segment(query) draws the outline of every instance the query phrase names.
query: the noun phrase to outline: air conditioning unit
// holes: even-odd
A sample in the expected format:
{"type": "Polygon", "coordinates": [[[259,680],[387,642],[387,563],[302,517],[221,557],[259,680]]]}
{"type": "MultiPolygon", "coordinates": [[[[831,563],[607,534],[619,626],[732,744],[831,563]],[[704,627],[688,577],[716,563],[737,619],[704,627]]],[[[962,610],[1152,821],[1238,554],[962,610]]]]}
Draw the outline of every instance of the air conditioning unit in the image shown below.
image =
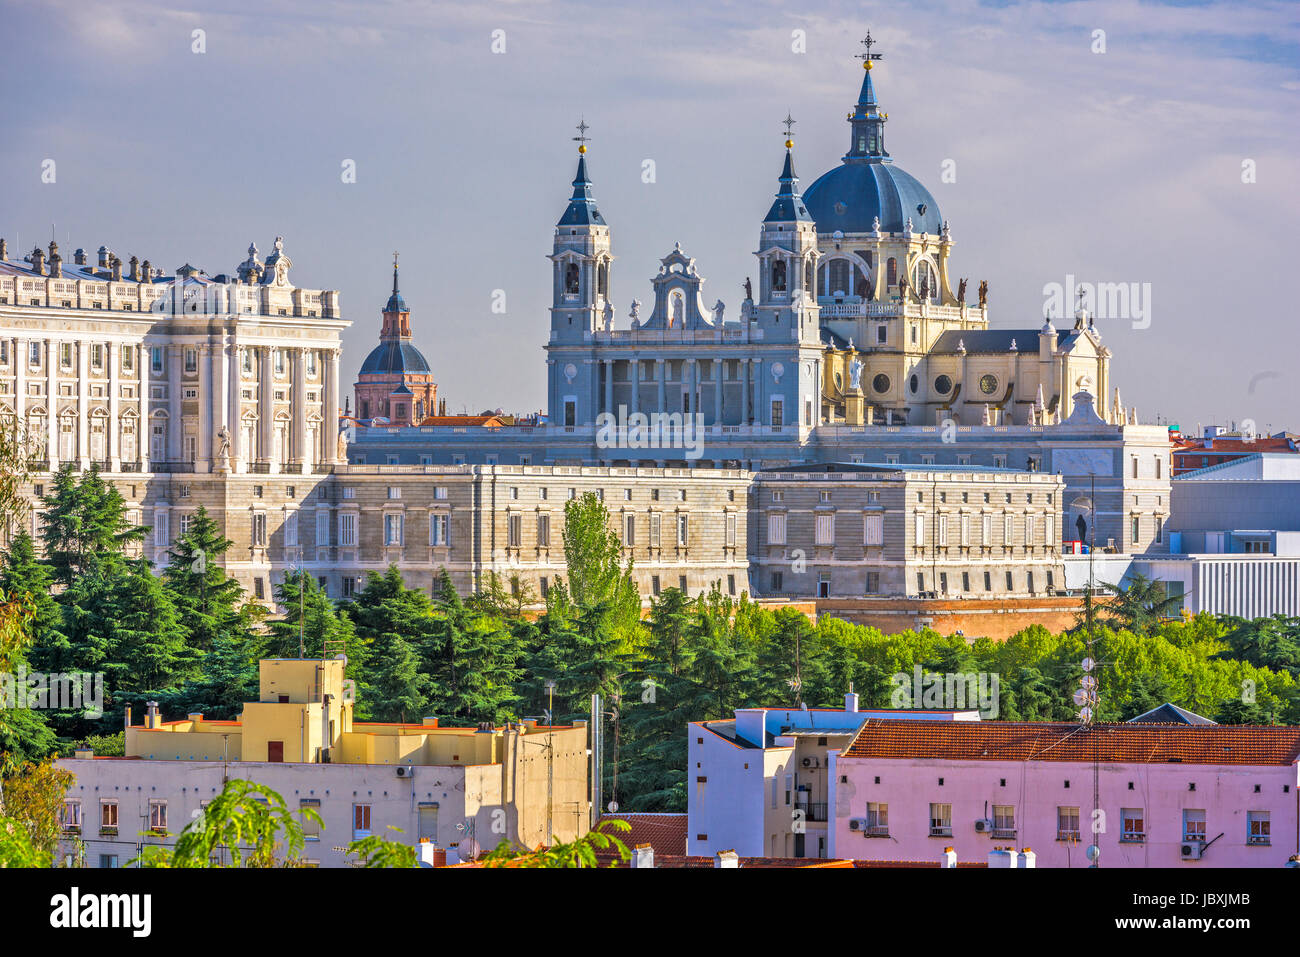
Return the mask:
{"type": "Polygon", "coordinates": [[[816,757],[806,757],[802,759],[802,766],[805,768],[815,768],[820,767],[820,760],[816,757]]]}
{"type": "Polygon", "coordinates": [[[415,768],[411,766],[397,766],[396,771],[397,778],[413,778],[414,774],[415,768]]]}
{"type": "Polygon", "coordinates": [[[852,818],[849,822],[849,827],[851,831],[856,831],[860,832],[867,830],[867,823],[865,819],[857,818],[852,818]]]}
{"type": "Polygon", "coordinates": [[[1182,859],[1194,860],[1198,860],[1202,858],[1206,845],[1200,842],[1188,842],[1181,845],[1180,851],[1182,859]]]}
{"type": "Polygon", "coordinates": [[[993,823],[991,819],[977,819],[975,822],[975,828],[978,833],[986,833],[992,831],[993,827],[993,823]]]}

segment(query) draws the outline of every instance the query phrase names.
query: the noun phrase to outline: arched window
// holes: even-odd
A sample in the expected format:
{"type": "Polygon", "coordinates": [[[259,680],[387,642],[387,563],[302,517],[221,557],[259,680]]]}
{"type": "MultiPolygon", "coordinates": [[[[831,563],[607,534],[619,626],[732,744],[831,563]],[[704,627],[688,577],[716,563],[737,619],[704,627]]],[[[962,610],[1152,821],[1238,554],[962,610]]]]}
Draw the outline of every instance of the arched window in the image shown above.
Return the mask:
{"type": "Polygon", "coordinates": [[[937,272],[928,260],[922,259],[915,264],[911,283],[913,292],[919,299],[924,291],[924,298],[928,301],[939,302],[939,292],[937,272]]]}
{"type": "Polygon", "coordinates": [[[565,294],[575,295],[579,293],[579,268],[578,264],[570,262],[565,267],[565,294]]]}
{"type": "Polygon", "coordinates": [[[850,262],[838,258],[830,263],[830,294],[836,296],[850,294],[850,262]]]}
{"type": "Polygon", "coordinates": [[[894,257],[890,257],[887,262],[887,285],[894,286],[897,282],[897,262],[894,257]]]}
{"type": "Polygon", "coordinates": [[[779,259],[774,261],[772,269],[772,288],[773,292],[786,292],[786,264],[784,260],[779,259]]]}
{"type": "Polygon", "coordinates": [[[609,263],[606,261],[599,264],[598,271],[598,293],[603,296],[608,296],[609,270],[609,263]]]}
{"type": "Polygon", "coordinates": [[[805,259],[804,278],[804,289],[810,293],[815,292],[814,283],[814,269],[812,256],[805,259]]]}

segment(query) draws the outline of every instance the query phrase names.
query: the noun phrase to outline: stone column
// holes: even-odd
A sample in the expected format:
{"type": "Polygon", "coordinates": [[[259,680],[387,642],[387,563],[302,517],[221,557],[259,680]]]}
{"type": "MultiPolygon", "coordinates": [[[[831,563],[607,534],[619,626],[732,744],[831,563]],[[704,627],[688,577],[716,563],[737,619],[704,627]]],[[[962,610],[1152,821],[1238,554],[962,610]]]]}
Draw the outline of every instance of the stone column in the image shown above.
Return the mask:
{"type": "Polygon", "coordinates": [[[242,368],[240,350],[236,335],[232,335],[231,340],[227,345],[225,363],[226,403],[227,407],[225,425],[230,434],[230,451],[228,465],[233,472],[244,471],[243,462],[248,450],[242,449],[243,435],[241,414],[242,408],[242,368]]]}
{"type": "Polygon", "coordinates": [[[16,423],[20,430],[19,435],[25,435],[26,419],[26,395],[27,389],[25,375],[28,366],[29,356],[29,340],[21,338],[14,340],[13,349],[13,356],[15,375],[14,404],[16,423]]]}
{"type": "Polygon", "coordinates": [[[667,412],[666,403],[666,386],[667,364],[665,359],[656,359],[657,391],[658,412],[667,412]]]}
{"type": "Polygon", "coordinates": [[[106,347],[106,360],[108,364],[108,384],[109,406],[107,445],[107,452],[110,470],[114,472],[121,471],[121,423],[119,403],[120,399],[120,383],[119,364],[123,346],[119,343],[110,341],[106,347]]]}
{"type": "Polygon", "coordinates": [[[298,465],[297,472],[308,471],[309,457],[306,452],[306,350],[302,348],[295,348],[292,353],[293,357],[293,382],[291,391],[293,432],[290,462],[298,465]]]}
{"type": "Polygon", "coordinates": [[[59,465],[59,419],[58,356],[58,344],[54,339],[46,340],[46,380],[47,432],[48,458],[51,472],[56,471],[59,465]]]}
{"type": "Polygon", "coordinates": [[[617,415],[614,406],[614,370],[615,366],[613,360],[606,360],[601,363],[605,375],[604,390],[604,411],[613,415],[617,415]]]}
{"type": "MultiPolygon", "coordinates": [[[[338,464],[339,403],[340,349],[331,349],[325,354],[327,363],[324,395],[323,426],[324,462],[331,464],[338,464]]],[[[436,414],[436,408],[432,414],[436,414]]]]}
{"type": "Polygon", "coordinates": [[[690,385],[690,414],[693,416],[700,411],[699,407],[700,401],[700,367],[701,363],[696,359],[693,358],[689,360],[691,368],[690,385]]]}
{"type": "Polygon", "coordinates": [[[197,346],[196,356],[199,381],[198,425],[196,439],[196,451],[194,468],[196,472],[214,472],[213,455],[213,443],[214,427],[212,403],[212,396],[216,386],[214,364],[216,356],[216,347],[209,342],[197,346]]]}
{"type": "Polygon", "coordinates": [[[631,373],[632,393],[629,414],[639,412],[639,391],[641,378],[641,370],[639,361],[635,356],[630,360],[631,364],[631,373]]]}
{"type": "Polygon", "coordinates": [[[741,358],[739,362],[741,371],[741,419],[740,424],[744,426],[749,424],[751,414],[750,405],[750,358],[741,358]]]}
{"type": "Polygon", "coordinates": [[[82,471],[87,470],[90,464],[89,431],[89,343],[79,342],[75,346],[76,350],[78,429],[78,458],[82,471]]]}
{"type": "Polygon", "coordinates": [[[148,473],[151,469],[151,444],[152,430],[150,400],[152,357],[150,348],[146,340],[142,338],[139,349],[138,366],[139,381],[138,400],[139,413],[137,431],[137,457],[141,463],[141,470],[148,473]]]}
{"type": "Polygon", "coordinates": [[[179,343],[171,343],[166,347],[167,361],[167,391],[168,401],[167,448],[167,460],[173,464],[182,461],[182,447],[183,423],[181,402],[183,373],[183,346],[179,343]]]}
{"type": "Polygon", "coordinates": [[[274,387],[273,348],[268,345],[259,346],[261,359],[258,377],[258,447],[256,459],[259,463],[271,463],[274,446],[274,387]]]}
{"type": "Polygon", "coordinates": [[[721,359],[714,359],[715,393],[714,425],[721,426],[723,422],[723,384],[724,364],[725,360],[721,359]]]}

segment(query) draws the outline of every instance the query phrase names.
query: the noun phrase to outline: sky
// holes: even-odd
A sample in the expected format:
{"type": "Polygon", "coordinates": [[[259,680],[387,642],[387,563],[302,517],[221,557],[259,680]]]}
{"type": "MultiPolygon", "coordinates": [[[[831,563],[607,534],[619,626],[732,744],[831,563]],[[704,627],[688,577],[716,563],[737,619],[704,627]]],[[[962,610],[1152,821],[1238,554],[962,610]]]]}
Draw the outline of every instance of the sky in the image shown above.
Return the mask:
{"type": "Polygon", "coordinates": [[[416,342],[429,359],[449,412],[532,412],[544,406],[552,232],[572,190],[577,122],[589,123],[589,168],[616,258],[610,283],[621,327],[632,299],[652,300],[650,278],[676,242],[697,261],[708,302],[720,297],[735,316],[780,171],[787,111],[795,117],[795,166],[803,187],[840,162],[861,77],[859,41],[869,28],[884,58],[873,73],[893,160],[928,186],[953,229],[952,274],[988,281],[992,326],[1038,328],[1052,283],[1134,283],[1144,309],[1097,319],[1123,401],[1147,421],[1253,424],[1258,431],[1300,430],[1292,372],[1300,337],[1293,281],[1300,184],[1300,5],[1290,2],[810,2],[521,2],[459,4],[405,0],[188,3],[0,0],[0,87],[6,106],[0,142],[0,230],[14,254],[55,235],[65,253],[107,245],[120,256],[232,274],[254,240],[265,257],[281,234],[296,286],[339,289],[345,318],[343,380],[348,384],[377,338],[396,249],[416,342]]]}

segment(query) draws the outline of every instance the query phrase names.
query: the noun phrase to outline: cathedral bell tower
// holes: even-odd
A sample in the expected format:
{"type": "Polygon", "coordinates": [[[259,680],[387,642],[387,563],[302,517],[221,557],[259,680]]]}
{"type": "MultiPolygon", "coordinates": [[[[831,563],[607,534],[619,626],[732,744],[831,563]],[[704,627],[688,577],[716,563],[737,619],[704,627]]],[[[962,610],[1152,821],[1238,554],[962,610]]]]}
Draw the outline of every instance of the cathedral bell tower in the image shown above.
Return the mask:
{"type": "Polygon", "coordinates": [[[750,314],[767,340],[808,341],[815,343],[819,340],[819,309],[815,296],[815,282],[818,255],[817,227],[798,190],[798,180],[793,168],[791,128],[796,122],[788,116],[785,122],[786,130],[784,165],[779,180],[779,190],[762,224],[759,249],[755,254],[759,263],[759,297],[750,314]]]}
{"type": "Polygon", "coordinates": [[[553,252],[550,257],[553,266],[552,340],[583,340],[585,334],[612,326],[613,308],[610,298],[610,231],[596,204],[586,166],[586,131],[589,127],[583,122],[578,125],[578,165],[569,204],[556,226],[553,252]]]}

